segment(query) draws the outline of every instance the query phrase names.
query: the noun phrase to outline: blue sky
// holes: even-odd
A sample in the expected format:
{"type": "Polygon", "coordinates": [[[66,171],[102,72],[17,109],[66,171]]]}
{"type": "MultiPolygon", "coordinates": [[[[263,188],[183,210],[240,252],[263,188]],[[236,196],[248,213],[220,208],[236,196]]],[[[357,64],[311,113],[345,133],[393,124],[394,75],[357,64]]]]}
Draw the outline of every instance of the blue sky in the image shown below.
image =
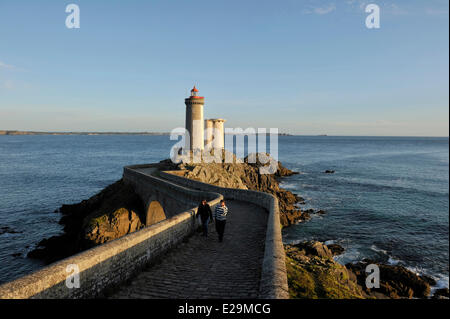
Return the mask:
{"type": "Polygon", "coordinates": [[[228,127],[277,127],[283,132],[298,134],[439,136],[448,136],[449,96],[449,47],[448,38],[449,16],[447,0],[362,1],[357,0],[325,1],[264,0],[114,1],[75,0],[69,1],[48,1],[0,0],[0,129],[59,131],[169,131],[184,124],[184,100],[195,83],[206,99],[205,117],[226,117],[228,127]],[[381,29],[367,29],[365,7],[370,2],[381,7],[381,29]],[[65,8],[68,3],[78,4],[81,11],[81,29],[67,29],[65,8]]]}

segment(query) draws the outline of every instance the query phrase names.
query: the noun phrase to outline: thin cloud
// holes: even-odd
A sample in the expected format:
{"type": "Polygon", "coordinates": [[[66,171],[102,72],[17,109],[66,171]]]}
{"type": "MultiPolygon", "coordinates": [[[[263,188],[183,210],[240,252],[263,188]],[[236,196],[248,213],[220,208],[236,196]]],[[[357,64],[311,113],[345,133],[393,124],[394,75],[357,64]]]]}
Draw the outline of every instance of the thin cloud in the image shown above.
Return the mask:
{"type": "Polygon", "coordinates": [[[400,7],[398,4],[391,1],[379,1],[377,2],[369,0],[347,0],[346,3],[349,6],[354,9],[365,11],[367,5],[372,4],[376,4],[380,6],[384,12],[387,12],[394,15],[403,15],[408,13],[406,9],[404,7],[400,7]]]}
{"type": "Polygon", "coordinates": [[[16,68],[12,65],[7,64],[1,61],[0,62],[0,69],[13,69],[16,68]]]}
{"type": "Polygon", "coordinates": [[[372,2],[366,0],[347,0],[346,3],[348,5],[353,8],[357,8],[358,10],[362,10],[364,11],[367,5],[372,2]]]}
{"type": "Polygon", "coordinates": [[[318,7],[314,8],[314,11],[316,14],[323,15],[330,13],[336,10],[336,6],[333,4],[331,4],[325,7],[318,7]]]}
{"type": "Polygon", "coordinates": [[[325,6],[316,7],[318,6],[310,6],[306,9],[303,12],[306,14],[310,14],[325,15],[330,13],[336,10],[336,5],[333,3],[325,6]]]}

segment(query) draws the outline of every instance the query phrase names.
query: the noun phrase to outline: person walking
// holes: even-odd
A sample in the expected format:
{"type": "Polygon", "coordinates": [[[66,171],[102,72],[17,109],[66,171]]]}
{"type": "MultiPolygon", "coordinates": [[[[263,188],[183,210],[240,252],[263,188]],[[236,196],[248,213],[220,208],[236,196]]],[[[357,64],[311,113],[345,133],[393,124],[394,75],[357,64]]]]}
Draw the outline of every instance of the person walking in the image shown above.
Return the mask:
{"type": "Polygon", "coordinates": [[[200,216],[202,227],[203,232],[202,236],[207,237],[208,235],[208,227],[209,221],[213,218],[211,209],[209,205],[206,200],[207,199],[203,199],[200,204],[197,211],[196,217],[200,216]]]}
{"type": "Polygon", "coordinates": [[[225,228],[227,215],[228,213],[228,209],[226,205],[224,200],[221,200],[219,205],[216,206],[214,213],[215,224],[216,230],[218,234],[219,240],[219,242],[222,242],[225,228]]]}

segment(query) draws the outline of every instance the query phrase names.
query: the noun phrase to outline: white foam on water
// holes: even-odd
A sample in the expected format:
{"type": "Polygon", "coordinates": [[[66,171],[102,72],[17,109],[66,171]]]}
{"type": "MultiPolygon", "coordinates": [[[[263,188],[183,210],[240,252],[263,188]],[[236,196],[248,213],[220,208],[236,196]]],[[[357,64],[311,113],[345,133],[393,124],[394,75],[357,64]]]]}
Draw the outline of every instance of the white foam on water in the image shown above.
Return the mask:
{"type": "Polygon", "coordinates": [[[355,264],[356,263],[362,259],[362,254],[357,248],[353,247],[346,248],[346,249],[343,254],[336,256],[333,257],[334,260],[342,265],[344,265],[347,263],[351,263],[355,264]]]}
{"type": "Polygon", "coordinates": [[[384,253],[382,254],[388,255],[388,252],[387,251],[377,247],[376,245],[373,245],[369,248],[372,250],[379,253],[384,253]]]}
{"type": "Polygon", "coordinates": [[[297,239],[295,240],[286,240],[282,241],[285,243],[283,244],[292,245],[296,245],[306,240],[307,239],[297,239]]]}
{"type": "MultiPolygon", "coordinates": [[[[406,266],[405,268],[409,270],[415,274],[419,276],[421,275],[425,275],[429,276],[431,275],[426,274],[426,273],[422,267],[418,266],[414,267],[412,266],[406,266]]],[[[431,276],[431,277],[435,278],[433,276],[431,276]]]]}
{"type": "Polygon", "coordinates": [[[372,250],[378,253],[381,253],[387,256],[388,258],[387,262],[386,262],[388,265],[395,266],[403,264],[403,261],[401,260],[396,258],[388,253],[389,252],[385,250],[380,248],[375,245],[373,245],[369,248],[372,250]]]}
{"type": "Polygon", "coordinates": [[[406,267],[406,268],[414,273],[419,276],[424,275],[428,276],[432,278],[436,281],[436,285],[432,286],[431,285],[431,289],[430,296],[434,295],[435,291],[439,289],[448,288],[449,288],[449,276],[444,274],[431,275],[421,267],[406,267]]]}
{"type": "Polygon", "coordinates": [[[323,219],[323,216],[318,214],[311,214],[310,216],[312,221],[312,219],[323,219]]]}
{"type": "Polygon", "coordinates": [[[431,288],[433,294],[435,290],[436,290],[444,288],[449,288],[449,277],[448,275],[444,275],[440,274],[442,275],[438,275],[438,277],[432,277],[436,280],[437,284],[431,288]]]}
{"type": "Polygon", "coordinates": [[[389,256],[387,263],[390,265],[394,266],[398,265],[401,261],[402,260],[394,259],[393,257],[389,256]]]}
{"type": "Polygon", "coordinates": [[[281,187],[285,189],[296,189],[297,187],[297,185],[293,183],[282,182],[280,183],[280,187],[281,187]]]}

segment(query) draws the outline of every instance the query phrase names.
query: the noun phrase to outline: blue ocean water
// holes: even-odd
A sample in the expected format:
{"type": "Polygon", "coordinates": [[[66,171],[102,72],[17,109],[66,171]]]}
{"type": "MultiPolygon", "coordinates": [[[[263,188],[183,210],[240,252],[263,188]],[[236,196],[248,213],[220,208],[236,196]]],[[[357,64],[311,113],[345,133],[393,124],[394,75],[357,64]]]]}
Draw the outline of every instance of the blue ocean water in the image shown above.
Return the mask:
{"type": "MultiPolygon", "coordinates": [[[[338,242],[348,250],[338,260],[343,263],[367,257],[381,259],[387,262],[400,263],[418,272],[432,275],[440,280],[439,285],[448,287],[449,211],[449,138],[334,137],[279,136],[279,160],[287,167],[302,173],[284,179],[282,186],[306,198],[305,208],[324,209],[328,214],[313,217],[311,221],[283,229],[284,242],[294,242],[307,239],[338,242]],[[336,174],[323,174],[326,169],[336,170],[336,174]]],[[[11,280],[41,267],[41,263],[24,257],[43,238],[60,233],[62,229],[58,222],[60,215],[53,212],[64,203],[74,203],[91,196],[121,177],[123,165],[155,162],[169,157],[169,151],[174,142],[166,136],[114,135],[74,135],[70,136],[0,136],[0,229],[7,226],[14,231],[0,234],[0,283],[11,280]]]]}
{"type": "Polygon", "coordinates": [[[335,242],[346,248],[346,253],[338,258],[341,264],[367,258],[371,258],[393,264],[401,264],[416,272],[431,275],[438,280],[438,286],[448,287],[449,259],[449,148],[448,138],[326,137],[285,137],[280,145],[280,159],[284,165],[302,173],[285,180],[282,186],[306,198],[306,208],[322,209],[327,211],[326,215],[314,216],[311,221],[284,229],[284,242],[295,242],[308,239],[335,242]],[[327,169],[336,170],[336,174],[323,174],[327,169]]]}

